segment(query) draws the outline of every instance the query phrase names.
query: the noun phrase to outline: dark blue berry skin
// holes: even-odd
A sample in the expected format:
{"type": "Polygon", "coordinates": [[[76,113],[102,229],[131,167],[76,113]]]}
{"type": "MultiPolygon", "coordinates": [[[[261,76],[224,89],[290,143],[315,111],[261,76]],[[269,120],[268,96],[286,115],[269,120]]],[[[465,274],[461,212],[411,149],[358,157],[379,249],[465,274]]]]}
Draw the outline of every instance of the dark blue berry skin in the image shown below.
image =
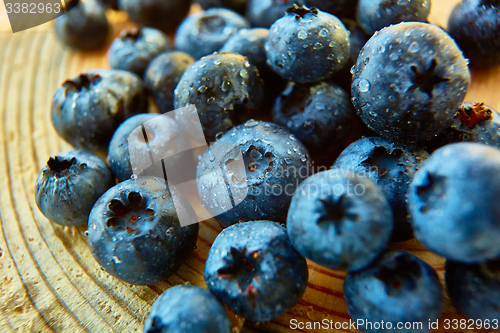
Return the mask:
{"type": "Polygon", "coordinates": [[[370,129],[393,141],[406,141],[411,142],[429,140],[451,124],[452,117],[463,101],[470,81],[470,75],[466,60],[453,40],[441,28],[425,23],[411,22],[398,24],[383,29],[372,37],[363,48],[353,69],[352,94],[353,103],[360,117],[370,129]]]}
{"type": "Polygon", "coordinates": [[[198,223],[181,227],[179,221],[171,195],[164,180],[152,177],[140,177],[136,180],[131,179],[114,186],[98,199],[90,213],[88,227],[88,241],[91,252],[100,265],[110,274],[126,282],[137,285],[153,284],[166,279],[177,270],[195,247],[199,228],[198,223]]]}
{"type": "Polygon", "coordinates": [[[77,5],[72,8],[67,13],[56,18],[55,23],[56,34],[61,41],[70,47],[75,49],[87,51],[98,49],[104,46],[107,40],[109,31],[109,26],[108,21],[105,15],[105,8],[98,2],[93,0],[87,1],[79,1],[77,5]]]}
{"type": "MultiPolygon", "coordinates": [[[[128,119],[121,124],[114,133],[109,145],[107,158],[110,164],[111,169],[119,182],[121,182],[131,178],[133,172],[129,154],[129,137],[133,130],[140,126],[144,123],[158,116],[157,114],[138,114],[128,119]]],[[[144,139],[138,138],[133,138],[143,143],[144,139]]]]}
{"type": "Polygon", "coordinates": [[[261,72],[267,68],[266,59],[266,55],[264,47],[264,43],[268,35],[269,31],[268,29],[260,28],[254,28],[250,29],[242,29],[232,36],[227,41],[219,51],[222,52],[228,52],[237,53],[247,57],[248,61],[257,66],[260,72],[261,72]]]}
{"type": "Polygon", "coordinates": [[[142,77],[147,66],[154,57],[163,52],[170,51],[172,47],[168,38],[164,33],[156,29],[144,27],[146,28],[134,28],[130,30],[124,30],[113,42],[110,47],[108,54],[109,61],[111,68],[129,71],[134,73],[140,77],[142,77]]]}
{"type": "Polygon", "coordinates": [[[227,227],[238,222],[263,219],[281,222],[285,222],[288,209],[294,191],[309,174],[311,161],[306,147],[291,134],[280,126],[262,121],[249,120],[249,121],[230,130],[211,146],[203,155],[197,166],[197,185],[203,205],[223,227],[227,227]],[[242,155],[245,168],[246,175],[242,175],[231,167],[231,162],[236,159],[240,150],[242,155]],[[230,191],[230,198],[225,200],[228,185],[234,188],[242,187],[249,192],[245,198],[239,198],[234,191],[230,191]],[[220,167],[224,172],[217,174],[213,173],[220,167]],[[235,206],[227,211],[223,208],[235,206]],[[236,202],[233,206],[229,200],[236,202]]]}
{"type": "Polygon", "coordinates": [[[272,25],[265,44],[267,62],[270,67],[284,78],[294,82],[305,83],[313,82],[328,78],[345,66],[349,58],[350,53],[349,34],[341,21],[333,15],[320,11],[315,8],[309,8],[295,5],[287,9],[287,14],[272,25]]]}
{"type": "Polygon", "coordinates": [[[500,2],[497,0],[464,0],[456,6],[449,17],[448,26],[448,31],[470,61],[471,66],[478,67],[488,67],[500,64],[500,2]]]}
{"type": "Polygon", "coordinates": [[[168,52],[159,55],[151,61],[146,69],[144,76],[144,83],[152,95],[156,104],[161,112],[168,112],[174,110],[174,91],[184,72],[195,60],[193,57],[186,53],[180,52],[168,52]]]}
{"type": "Polygon", "coordinates": [[[236,34],[241,28],[249,28],[249,24],[243,16],[231,10],[224,8],[211,8],[200,12],[189,15],[181,24],[176,31],[175,40],[175,44],[176,50],[190,54],[196,59],[209,55],[219,50],[232,35],[236,34]]]}
{"type": "Polygon", "coordinates": [[[74,150],[69,152],[62,153],[48,160],[47,165],[42,168],[36,182],[35,195],[37,205],[42,213],[50,220],[58,224],[67,226],[86,225],[90,211],[96,200],[106,191],[115,184],[114,177],[105,161],[99,157],[85,150],[74,150]]]}
{"type": "Polygon", "coordinates": [[[122,10],[126,11],[131,20],[141,25],[158,29],[164,31],[171,31],[175,29],[187,15],[191,7],[192,0],[118,0],[118,7],[122,10]]]}
{"type": "Polygon", "coordinates": [[[355,322],[360,319],[373,324],[384,322],[384,329],[362,325],[358,326],[360,330],[369,333],[396,332],[401,333],[409,333],[428,332],[429,321],[435,321],[441,314],[443,296],[440,282],[435,271],[426,263],[410,253],[399,249],[388,249],[379,259],[363,270],[356,272],[348,272],[344,284],[344,296],[349,314],[355,322]],[[411,329],[397,328],[397,322],[410,324],[411,329]],[[418,322],[422,323],[422,330],[411,324],[418,322]],[[390,324],[393,329],[387,329],[390,324]]]}
{"type": "Polygon", "coordinates": [[[241,14],[244,14],[245,12],[248,0],[194,0],[204,9],[206,9],[214,7],[224,7],[232,10],[237,12],[241,14]]]}
{"type": "Polygon", "coordinates": [[[356,7],[358,3],[358,0],[303,0],[304,4],[309,7],[315,7],[322,11],[327,12],[340,18],[353,18],[354,16],[356,7]]]}
{"type": "Polygon", "coordinates": [[[205,266],[204,273],[205,282],[212,293],[232,311],[248,320],[262,322],[269,321],[279,316],[285,312],[300,300],[307,286],[308,272],[306,260],[294,249],[290,242],[285,228],[277,223],[269,221],[252,221],[234,225],[222,231],[215,240],[209,252],[205,266]]]}
{"type": "Polygon", "coordinates": [[[406,1],[388,0],[359,0],[356,12],[356,18],[367,34],[371,35],[385,27],[405,21],[413,21],[426,22],[431,8],[431,0],[410,0],[406,1]]]}
{"type": "Polygon", "coordinates": [[[446,146],[435,151],[415,175],[408,191],[408,203],[415,235],[428,249],[448,259],[469,263],[480,262],[500,256],[500,205],[496,202],[500,196],[500,150],[485,145],[474,143],[457,143],[446,146]]]}
{"type": "Polygon", "coordinates": [[[342,88],[332,83],[326,82],[320,82],[312,84],[304,84],[290,83],[289,85],[276,100],[273,110],[273,122],[274,122],[284,127],[293,134],[311,151],[318,150],[322,150],[333,145],[339,144],[346,136],[350,128],[350,125],[355,115],[352,108],[349,96],[342,88]]]}
{"type": "Polygon", "coordinates": [[[217,134],[222,133],[250,118],[254,112],[260,108],[264,100],[263,82],[256,67],[243,56],[232,53],[221,53],[207,56],[197,61],[188,67],[181,78],[175,90],[174,105],[176,109],[192,104],[196,106],[205,136],[209,140],[213,140],[217,134]]]}
{"type": "Polygon", "coordinates": [[[248,0],[248,4],[246,14],[247,19],[248,19],[252,26],[257,27],[269,28],[275,21],[281,18],[285,15],[287,8],[295,4],[299,4],[299,0],[248,0]]]}
{"type": "Polygon", "coordinates": [[[438,147],[455,142],[474,142],[481,143],[495,147],[500,149],[500,114],[495,110],[483,103],[463,103],[453,118],[453,124],[442,132],[440,136],[435,140],[438,147]]]}
{"type": "Polygon", "coordinates": [[[390,204],[394,217],[395,226],[392,237],[392,241],[404,241],[412,238],[413,236],[406,200],[406,193],[411,182],[422,161],[428,158],[429,154],[425,150],[412,146],[393,143],[386,139],[375,137],[365,137],[353,143],[343,151],[334,163],[333,167],[349,169],[372,178],[380,187],[383,194],[390,204]]]}
{"type": "Polygon", "coordinates": [[[340,269],[359,270],[371,263],[387,246],[393,229],[393,218],[390,206],[380,189],[373,180],[365,175],[359,176],[353,172],[346,169],[332,169],[314,175],[306,179],[295,192],[288,212],[287,223],[287,231],[293,246],[305,257],[327,267],[334,269],[340,269]]]}
{"type": "Polygon", "coordinates": [[[215,297],[206,289],[197,286],[189,285],[178,285],[168,289],[156,299],[145,322],[144,326],[143,333],[160,333],[164,332],[175,333],[231,333],[232,328],[226,312],[223,307],[215,297]]]}
{"type": "Polygon", "coordinates": [[[500,319],[500,260],[496,259],[480,264],[466,264],[447,260],[445,278],[448,293],[455,307],[466,317],[471,319],[484,321],[489,320],[491,325],[496,325],[491,321],[500,319]]]}
{"type": "Polygon", "coordinates": [[[129,72],[117,70],[99,70],[83,73],[72,79],[66,81],[56,91],[52,101],[52,122],[60,136],[75,147],[84,149],[94,152],[105,153],[112,135],[115,130],[124,120],[137,113],[147,112],[148,108],[147,97],[142,82],[139,77],[129,72]]]}

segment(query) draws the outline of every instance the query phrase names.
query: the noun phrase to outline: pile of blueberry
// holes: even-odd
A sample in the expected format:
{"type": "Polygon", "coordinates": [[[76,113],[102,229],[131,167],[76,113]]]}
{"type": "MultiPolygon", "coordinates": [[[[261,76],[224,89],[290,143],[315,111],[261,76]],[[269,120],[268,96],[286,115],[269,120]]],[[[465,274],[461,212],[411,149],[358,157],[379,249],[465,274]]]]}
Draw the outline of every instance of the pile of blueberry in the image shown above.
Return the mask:
{"type": "Polygon", "coordinates": [[[121,33],[112,43],[108,53],[111,68],[87,71],[64,82],[54,94],[51,119],[59,135],[77,149],[50,158],[36,181],[36,203],[49,220],[65,226],[88,225],[88,244],[97,262],[110,274],[131,284],[144,285],[164,280],[174,273],[196,246],[199,224],[181,227],[174,198],[165,179],[135,175],[129,151],[146,143],[152,150],[175,145],[179,119],[164,117],[160,126],[145,129],[144,124],[158,115],[148,113],[151,99],[161,113],[195,104],[206,140],[217,142],[200,155],[196,173],[201,202],[223,228],[209,251],[203,275],[209,290],[192,286],[174,286],[159,297],[145,323],[144,332],[232,332],[226,309],[250,321],[269,321],[283,314],[301,299],[309,280],[306,258],[331,269],[348,270],[343,293],[352,319],[386,323],[385,328],[359,327],[368,332],[422,332],[442,313],[443,291],[437,275],[429,265],[408,252],[392,247],[415,236],[429,250],[446,258],[446,287],[453,304],[465,317],[497,327],[500,316],[500,134],[500,114],[483,103],[463,103],[471,79],[469,67],[500,66],[500,0],[464,0],[452,11],[448,32],[427,22],[431,0],[265,0],[198,0],[203,10],[187,16],[192,3],[186,0],[86,0],[55,21],[58,38],[71,47],[88,50],[105,46],[109,30],[105,9],[125,10],[138,27],[121,33]],[[233,147],[239,148],[245,168],[245,199],[226,189],[237,189],[243,179],[230,169],[237,156],[233,147]],[[397,323],[423,322],[423,330],[397,329],[397,323]],[[235,206],[228,210],[221,209],[221,190],[235,206]],[[210,174],[216,165],[226,173],[210,174]],[[174,41],[167,35],[176,28],[174,41]]]}

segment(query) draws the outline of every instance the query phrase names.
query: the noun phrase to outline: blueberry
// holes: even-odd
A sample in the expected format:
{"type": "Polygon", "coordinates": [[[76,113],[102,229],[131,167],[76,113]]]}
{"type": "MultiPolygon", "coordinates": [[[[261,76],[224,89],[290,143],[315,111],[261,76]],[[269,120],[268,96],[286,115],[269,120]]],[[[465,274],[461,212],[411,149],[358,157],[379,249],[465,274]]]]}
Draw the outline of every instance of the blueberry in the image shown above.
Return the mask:
{"type": "Polygon", "coordinates": [[[356,12],[357,20],[366,32],[370,35],[383,28],[391,25],[406,21],[413,21],[426,22],[431,8],[431,0],[409,0],[405,1],[391,0],[359,0],[356,12]]]}
{"type": "Polygon", "coordinates": [[[141,25],[151,27],[165,31],[170,31],[176,28],[188,13],[191,7],[191,0],[118,0],[118,7],[123,10],[126,11],[131,20],[141,25]]]}
{"type": "Polygon", "coordinates": [[[489,321],[492,326],[500,317],[500,260],[496,259],[479,264],[467,264],[446,260],[446,270],[445,279],[448,293],[455,307],[464,315],[468,318],[484,322],[489,321]]]}
{"type": "Polygon", "coordinates": [[[264,47],[264,43],[269,32],[269,29],[259,28],[253,28],[251,29],[242,29],[228,39],[219,51],[222,52],[228,52],[237,53],[247,57],[248,61],[257,66],[260,72],[268,68],[266,62],[266,55],[264,47]]]}
{"type": "Polygon", "coordinates": [[[384,196],[388,200],[393,212],[395,224],[392,237],[392,241],[402,241],[410,239],[413,237],[406,201],[406,193],[415,173],[419,168],[422,161],[428,158],[429,154],[425,150],[412,146],[393,143],[386,139],[375,137],[365,137],[353,143],[344,150],[334,163],[333,167],[349,169],[372,178],[380,187],[384,196]]]}
{"type": "Polygon", "coordinates": [[[166,279],[176,271],[195,247],[199,228],[198,223],[181,227],[179,221],[171,195],[164,180],[152,177],[140,177],[136,179],[131,179],[114,186],[98,199],[91,211],[89,218],[88,231],[88,241],[91,252],[100,265],[110,274],[128,283],[139,285],[152,284],[166,279]]]}
{"type": "Polygon", "coordinates": [[[88,217],[92,207],[97,199],[107,190],[115,184],[113,175],[105,161],[99,157],[85,150],[75,150],[68,152],[62,153],[48,160],[47,165],[43,167],[36,181],[35,192],[36,203],[43,215],[52,221],[61,225],[70,226],[87,224],[88,217]]]}
{"type": "Polygon", "coordinates": [[[389,249],[375,262],[370,266],[358,272],[349,272],[344,283],[344,296],[349,314],[353,320],[361,324],[357,327],[365,332],[371,333],[380,332],[403,332],[407,333],[428,332],[429,321],[434,321],[440,317],[443,297],[440,282],[436,273],[429,265],[412,254],[402,250],[389,249]],[[398,322],[403,324],[398,327],[398,322]]]}
{"type": "Polygon", "coordinates": [[[250,321],[269,321],[284,313],[300,300],[307,286],[308,272],[306,260],[292,247],[285,228],[274,222],[268,221],[253,221],[246,223],[236,224],[222,231],[215,240],[208,254],[203,276],[210,291],[232,311],[250,321]]]}
{"type": "Polygon", "coordinates": [[[352,109],[349,97],[343,89],[333,83],[325,82],[319,82],[312,84],[297,84],[291,83],[281,94],[276,101],[273,110],[273,121],[278,124],[283,126],[298,138],[310,151],[317,150],[322,150],[330,146],[339,144],[346,136],[350,128],[350,125],[355,115],[352,109]]]}
{"type": "Polygon", "coordinates": [[[303,0],[304,4],[309,7],[315,7],[322,11],[327,12],[334,15],[338,17],[347,18],[354,18],[355,10],[358,4],[358,0],[303,0]]]}
{"type": "Polygon", "coordinates": [[[416,174],[408,191],[408,198],[409,208],[416,237],[430,250],[448,259],[469,263],[479,262],[495,258],[500,256],[500,205],[496,202],[500,195],[500,150],[485,145],[474,143],[457,143],[446,146],[435,151],[416,174]]]}
{"type": "Polygon", "coordinates": [[[497,0],[462,0],[454,9],[449,17],[448,26],[448,30],[450,34],[455,40],[471,63],[471,66],[478,67],[486,67],[500,65],[500,2],[497,0]]]}
{"type": "Polygon", "coordinates": [[[251,64],[241,55],[230,53],[222,53],[207,56],[197,61],[188,67],[179,82],[175,90],[174,105],[176,109],[192,104],[196,106],[205,135],[208,140],[213,140],[217,134],[222,133],[250,118],[254,111],[260,108],[263,102],[263,83],[255,66],[251,64]]]}
{"type": "Polygon", "coordinates": [[[138,137],[136,136],[130,137],[132,131],[147,121],[159,116],[154,114],[138,114],[123,122],[114,133],[109,145],[107,158],[110,164],[112,170],[117,179],[121,182],[127,180],[132,176],[133,172],[129,154],[129,138],[135,140],[139,144],[144,143],[143,137],[138,137]]]}
{"type": "Polygon", "coordinates": [[[367,126],[379,134],[393,141],[406,141],[411,142],[431,139],[450,124],[453,115],[462,103],[470,81],[470,75],[466,60],[452,39],[440,28],[426,23],[413,22],[394,25],[383,29],[372,37],[363,48],[353,70],[352,99],[358,114],[367,126]]]}
{"type": "Polygon", "coordinates": [[[225,134],[202,155],[197,167],[197,185],[203,205],[216,219],[224,227],[243,221],[265,219],[280,222],[285,222],[288,208],[294,191],[309,174],[311,162],[307,150],[304,145],[288,132],[278,125],[260,121],[250,120],[244,124],[237,126],[225,134]],[[245,164],[243,172],[235,166],[237,162],[245,164]],[[228,187],[233,189],[228,196],[228,187]]]}
{"type": "Polygon", "coordinates": [[[234,11],[224,8],[211,8],[200,12],[189,15],[178,28],[175,37],[175,44],[176,50],[190,54],[197,59],[219,50],[231,36],[241,29],[250,27],[248,23],[244,17],[234,11]]]}
{"type": "Polygon", "coordinates": [[[372,179],[363,175],[359,176],[352,171],[334,168],[330,170],[318,173],[306,179],[295,192],[288,212],[287,223],[287,231],[293,246],[305,257],[327,267],[334,269],[340,269],[359,270],[371,263],[386,247],[390,238],[393,227],[393,217],[389,204],[380,189],[372,179]]]}
{"type": "Polygon", "coordinates": [[[150,28],[135,28],[128,30],[123,30],[119,36],[112,43],[108,53],[108,56],[111,68],[124,70],[132,72],[141,77],[143,76],[146,67],[153,58],[162,52],[169,51],[172,47],[168,38],[165,34],[158,30],[150,28]]]}
{"type": "Polygon", "coordinates": [[[214,7],[224,7],[230,9],[239,13],[242,14],[245,12],[248,0],[196,0],[197,3],[204,9],[206,9],[214,7]]]}
{"type": "Polygon", "coordinates": [[[286,79],[301,83],[315,82],[330,77],[345,66],[349,58],[350,49],[349,34],[340,20],[330,14],[315,9],[295,5],[288,8],[285,16],[277,20],[271,27],[265,45],[267,62],[272,69],[286,79]]]}
{"type": "Polygon", "coordinates": [[[464,103],[459,108],[458,112],[454,116],[452,125],[444,130],[436,140],[436,144],[440,147],[446,144],[465,141],[476,142],[485,144],[500,148],[500,116],[499,112],[481,103],[464,103]]]}
{"type": "Polygon", "coordinates": [[[266,60],[266,54],[264,44],[269,32],[269,29],[259,28],[253,28],[251,29],[242,29],[240,30],[228,40],[220,50],[220,52],[231,52],[240,54],[246,57],[249,62],[257,66],[260,74],[264,81],[265,101],[261,114],[266,114],[269,108],[271,108],[277,96],[284,88],[287,82],[283,79],[268,66],[266,60]]]}
{"type": "Polygon", "coordinates": [[[168,112],[174,110],[174,91],[184,72],[195,60],[188,54],[181,52],[169,52],[161,54],[152,60],[146,69],[144,76],[144,83],[152,95],[156,104],[161,112],[168,112]]]}
{"type": "Polygon", "coordinates": [[[65,14],[56,18],[55,23],[56,34],[61,41],[72,48],[80,50],[92,50],[100,48],[104,46],[107,40],[109,29],[108,21],[105,15],[105,10],[100,3],[94,0],[80,1],[65,14]]]}
{"type": "Polygon", "coordinates": [[[168,289],[156,299],[145,322],[143,333],[157,333],[161,332],[178,333],[190,333],[194,332],[203,333],[230,333],[232,328],[226,312],[223,307],[213,295],[207,290],[198,286],[188,285],[178,285],[168,289]]]}
{"type": "Polygon", "coordinates": [[[129,72],[117,70],[99,70],[83,73],[72,79],[65,81],[55,94],[52,101],[52,122],[59,135],[75,147],[89,150],[93,152],[105,152],[114,131],[124,119],[141,112],[147,112],[148,108],[146,96],[141,79],[129,72]]]}
{"type": "Polygon", "coordinates": [[[252,26],[259,27],[269,28],[275,21],[281,18],[285,15],[287,8],[294,4],[299,4],[301,0],[248,0],[248,4],[246,14],[247,19],[248,19],[252,26]]]}

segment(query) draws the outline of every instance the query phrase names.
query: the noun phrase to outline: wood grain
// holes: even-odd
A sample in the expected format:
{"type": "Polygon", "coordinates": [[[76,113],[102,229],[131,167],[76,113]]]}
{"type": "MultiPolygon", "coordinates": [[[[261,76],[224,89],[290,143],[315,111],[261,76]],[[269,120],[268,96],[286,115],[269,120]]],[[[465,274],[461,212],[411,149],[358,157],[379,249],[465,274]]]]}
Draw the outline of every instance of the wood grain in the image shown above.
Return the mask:
{"type": "MultiPolygon", "coordinates": [[[[85,228],[71,228],[58,226],[47,220],[36,207],[33,190],[37,174],[50,156],[72,148],[59,138],[50,121],[50,106],[53,93],[64,80],[86,69],[108,67],[105,48],[96,52],[82,53],[71,51],[58,42],[53,29],[53,22],[16,34],[11,34],[5,12],[0,4],[0,96],[0,218],[0,332],[22,331],[31,332],[139,332],[152,304],[163,291],[173,285],[187,283],[204,286],[202,272],[208,249],[220,230],[216,222],[201,223],[197,248],[186,263],[167,281],[149,286],[132,286],[115,279],[102,270],[92,257],[86,243],[85,228]]],[[[309,262],[309,284],[302,301],[284,315],[269,323],[246,323],[239,318],[232,316],[235,331],[250,332],[288,332],[291,318],[306,322],[326,319],[343,322],[349,320],[342,295],[344,272],[327,269],[309,262]]],[[[481,101],[500,110],[500,67],[486,70],[473,72],[473,79],[466,101],[481,101]]],[[[444,260],[425,250],[418,241],[413,240],[397,245],[412,252],[433,266],[442,279],[444,272],[444,260]]],[[[458,0],[434,0],[431,21],[443,27],[452,7],[458,0]]],[[[113,25],[113,35],[130,24],[124,14],[108,13],[113,25]]],[[[446,298],[443,318],[459,318],[446,298]]]]}

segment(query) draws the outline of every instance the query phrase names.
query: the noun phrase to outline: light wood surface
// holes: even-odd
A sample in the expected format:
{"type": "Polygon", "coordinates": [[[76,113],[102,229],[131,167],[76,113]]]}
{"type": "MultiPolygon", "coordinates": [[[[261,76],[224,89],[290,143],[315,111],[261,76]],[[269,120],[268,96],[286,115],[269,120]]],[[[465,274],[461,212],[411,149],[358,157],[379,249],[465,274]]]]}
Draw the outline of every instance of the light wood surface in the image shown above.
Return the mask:
{"type": "MultiPolygon", "coordinates": [[[[0,209],[1,217],[0,240],[0,332],[22,331],[31,332],[139,332],[153,302],[163,291],[173,285],[187,283],[204,286],[202,274],[205,259],[210,246],[220,230],[215,222],[201,224],[197,248],[186,263],[167,281],[149,286],[132,286],[115,279],[102,270],[93,258],[86,243],[85,228],[61,227],[50,222],[37,210],[33,191],[37,174],[50,156],[72,148],[55,133],[50,118],[50,107],[53,93],[64,80],[86,69],[108,67],[105,49],[89,53],[74,52],[61,45],[56,38],[52,22],[23,32],[11,34],[3,5],[0,4],[0,209]]],[[[233,316],[235,331],[252,332],[288,332],[291,318],[304,322],[325,320],[349,321],[342,294],[342,284],[345,273],[324,268],[310,262],[308,287],[302,301],[284,315],[269,323],[247,323],[233,316]]],[[[473,79],[466,101],[483,102],[500,110],[500,67],[486,70],[473,72],[473,79]]],[[[444,274],[444,260],[428,252],[415,239],[398,245],[431,264],[442,278],[444,274]]],[[[452,6],[458,0],[434,0],[431,22],[444,26],[452,6]]],[[[109,13],[114,35],[124,27],[130,25],[124,15],[109,13]]],[[[459,318],[446,298],[443,318],[459,318]]],[[[437,332],[448,332],[442,328],[437,332]]]]}

